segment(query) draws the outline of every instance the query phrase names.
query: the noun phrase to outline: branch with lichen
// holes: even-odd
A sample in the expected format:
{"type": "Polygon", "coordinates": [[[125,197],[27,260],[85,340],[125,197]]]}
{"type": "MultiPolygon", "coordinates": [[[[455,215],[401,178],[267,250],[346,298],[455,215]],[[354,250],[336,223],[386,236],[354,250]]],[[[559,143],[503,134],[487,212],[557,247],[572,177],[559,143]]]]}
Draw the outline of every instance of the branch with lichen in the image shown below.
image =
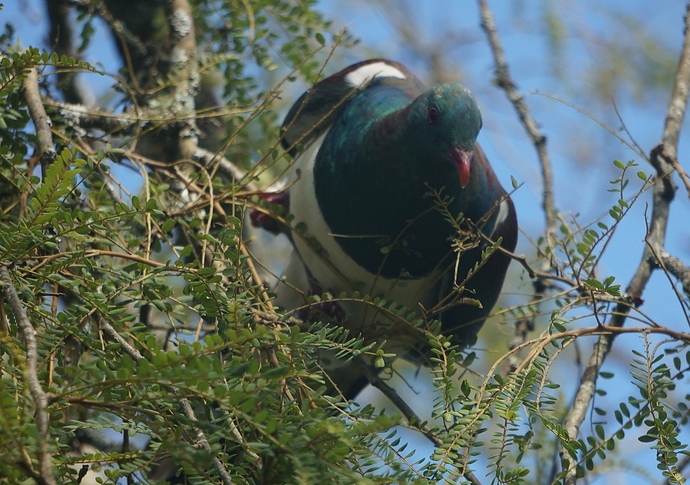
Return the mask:
{"type": "Polygon", "coordinates": [[[195,118],[184,116],[195,112],[195,97],[199,88],[199,74],[196,62],[196,48],[194,20],[190,3],[186,0],[172,0],[166,3],[168,24],[172,46],[170,52],[171,69],[179,81],[173,85],[172,104],[169,108],[174,115],[182,115],[181,119],[176,119],[174,125],[178,142],[178,151],[181,158],[191,158],[198,149],[198,139],[199,131],[197,127],[195,118]]]}
{"type": "Polygon", "coordinates": [[[30,115],[36,128],[36,133],[38,141],[37,152],[40,161],[42,172],[44,176],[48,168],[57,158],[57,154],[54,148],[51,130],[52,123],[45,110],[39,89],[37,68],[33,67],[28,72],[26,77],[23,82],[23,92],[26,100],[30,115]]]}
{"type": "Polygon", "coordinates": [[[683,286],[686,292],[690,294],[690,267],[675,257],[670,255],[665,250],[660,250],[657,256],[659,260],[665,269],[679,280],[683,286]]]}

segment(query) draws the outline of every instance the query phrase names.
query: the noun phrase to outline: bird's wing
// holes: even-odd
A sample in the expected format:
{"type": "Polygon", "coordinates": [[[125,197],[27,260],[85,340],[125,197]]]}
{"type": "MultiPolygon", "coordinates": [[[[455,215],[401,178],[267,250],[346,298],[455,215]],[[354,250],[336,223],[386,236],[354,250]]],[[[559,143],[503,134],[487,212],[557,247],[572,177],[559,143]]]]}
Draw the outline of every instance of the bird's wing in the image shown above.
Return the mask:
{"type": "Polygon", "coordinates": [[[367,87],[374,78],[388,77],[412,81],[411,85],[415,87],[421,84],[413,74],[400,64],[393,61],[381,59],[372,59],[355,64],[319,82],[301,96],[288,112],[281,128],[281,144],[293,156],[297,154],[299,145],[306,145],[313,141],[328,128],[354,95],[367,87]]]}

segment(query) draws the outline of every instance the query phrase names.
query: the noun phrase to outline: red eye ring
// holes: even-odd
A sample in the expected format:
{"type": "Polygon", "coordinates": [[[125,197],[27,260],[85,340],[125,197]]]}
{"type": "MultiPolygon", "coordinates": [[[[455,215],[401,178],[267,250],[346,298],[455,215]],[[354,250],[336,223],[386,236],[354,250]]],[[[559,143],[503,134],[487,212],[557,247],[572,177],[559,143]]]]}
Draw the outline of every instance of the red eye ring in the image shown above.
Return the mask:
{"type": "Polygon", "coordinates": [[[427,119],[428,123],[432,126],[436,126],[438,123],[440,118],[440,114],[436,107],[429,107],[427,113],[427,119]]]}

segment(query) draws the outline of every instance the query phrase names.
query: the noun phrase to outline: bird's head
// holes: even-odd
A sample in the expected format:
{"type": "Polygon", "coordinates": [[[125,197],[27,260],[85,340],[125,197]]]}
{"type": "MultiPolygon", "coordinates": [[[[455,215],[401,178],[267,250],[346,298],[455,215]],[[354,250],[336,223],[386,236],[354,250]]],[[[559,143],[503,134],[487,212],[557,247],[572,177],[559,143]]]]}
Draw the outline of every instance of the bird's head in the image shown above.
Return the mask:
{"type": "Polygon", "coordinates": [[[411,106],[412,129],[414,130],[417,147],[423,150],[434,159],[440,160],[444,163],[450,161],[455,168],[462,187],[466,187],[469,181],[471,168],[470,163],[476,139],[482,126],[481,113],[476,101],[470,92],[464,87],[458,84],[443,84],[427,91],[416,99],[411,106]]]}

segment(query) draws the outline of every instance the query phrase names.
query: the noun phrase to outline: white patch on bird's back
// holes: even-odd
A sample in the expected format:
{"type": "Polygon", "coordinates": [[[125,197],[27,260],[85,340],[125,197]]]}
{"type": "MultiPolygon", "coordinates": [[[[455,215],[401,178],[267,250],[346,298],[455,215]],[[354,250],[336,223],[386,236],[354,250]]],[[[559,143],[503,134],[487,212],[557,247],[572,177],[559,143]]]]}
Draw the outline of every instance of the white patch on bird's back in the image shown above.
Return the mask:
{"type": "Polygon", "coordinates": [[[503,200],[499,206],[499,210],[494,224],[494,228],[491,233],[489,237],[493,238],[493,234],[497,227],[499,227],[507,218],[509,214],[509,204],[507,200],[503,200]]]}
{"type": "Polygon", "coordinates": [[[364,65],[350,72],[345,76],[345,80],[353,87],[359,87],[371,81],[375,77],[393,77],[403,79],[408,78],[404,73],[394,66],[384,62],[376,62],[374,63],[364,65]]]}
{"type": "MultiPolygon", "coordinates": [[[[310,274],[324,290],[336,296],[343,292],[349,295],[358,290],[363,295],[378,296],[405,306],[410,310],[416,308],[418,303],[425,305],[433,304],[431,298],[435,284],[439,278],[439,274],[435,272],[428,276],[415,280],[406,280],[404,286],[395,280],[376,276],[359,265],[342,249],[320,211],[315,192],[313,169],[319,149],[328,132],[326,132],[307,148],[295,162],[294,169],[300,169],[302,175],[290,186],[290,212],[294,217],[293,228],[302,223],[308,225],[304,234],[293,231],[293,243],[310,274]],[[309,238],[315,238],[323,249],[319,254],[309,242],[309,238]]],[[[380,312],[370,305],[359,303],[340,303],[354,326],[361,325],[365,326],[376,320],[382,320],[380,312]]],[[[298,281],[287,282],[298,285],[298,281]]],[[[306,293],[310,288],[302,288],[306,293]]]]}

